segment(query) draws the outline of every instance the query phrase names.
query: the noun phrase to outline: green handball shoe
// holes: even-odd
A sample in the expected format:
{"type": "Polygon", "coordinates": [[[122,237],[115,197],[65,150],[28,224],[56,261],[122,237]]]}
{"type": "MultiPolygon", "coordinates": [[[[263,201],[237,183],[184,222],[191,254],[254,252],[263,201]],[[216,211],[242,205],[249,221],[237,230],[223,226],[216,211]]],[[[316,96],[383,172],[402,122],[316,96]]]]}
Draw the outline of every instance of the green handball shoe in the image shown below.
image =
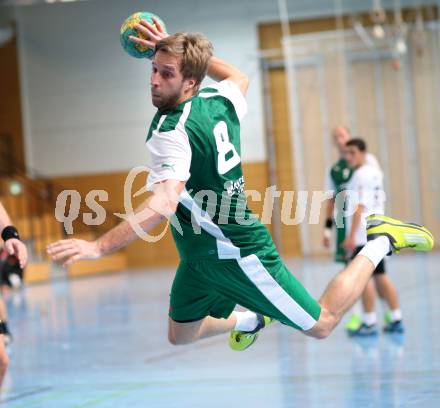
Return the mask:
{"type": "Polygon", "coordinates": [[[399,220],[382,215],[372,215],[367,218],[367,236],[368,240],[372,240],[380,236],[387,236],[389,239],[392,247],[392,251],[397,253],[402,249],[407,248],[411,248],[417,251],[431,251],[434,245],[434,238],[431,232],[426,227],[411,223],[405,223],[399,220]]]}
{"type": "Polygon", "coordinates": [[[345,328],[349,332],[358,330],[362,323],[361,317],[358,314],[354,313],[350,318],[348,322],[346,323],[345,328]]]}
{"type": "Polygon", "coordinates": [[[230,334],[229,340],[229,344],[231,349],[237,351],[242,351],[248,348],[256,341],[258,337],[259,331],[268,325],[273,321],[270,317],[264,316],[261,314],[257,314],[258,321],[258,325],[253,331],[249,332],[244,332],[236,330],[232,330],[230,334]]]}
{"type": "Polygon", "coordinates": [[[392,312],[388,311],[384,314],[384,324],[386,325],[390,325],[388,324],[392,323],[392,318],[391,313],[392,312]]]}

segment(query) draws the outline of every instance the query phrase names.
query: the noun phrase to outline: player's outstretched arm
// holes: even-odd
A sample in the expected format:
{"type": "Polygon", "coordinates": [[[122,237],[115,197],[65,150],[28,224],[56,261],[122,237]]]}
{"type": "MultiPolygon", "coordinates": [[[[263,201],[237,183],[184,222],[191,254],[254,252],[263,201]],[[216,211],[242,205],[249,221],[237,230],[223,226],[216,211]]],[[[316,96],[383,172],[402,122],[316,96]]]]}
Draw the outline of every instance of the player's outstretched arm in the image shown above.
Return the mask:
{"type": "Polygon", "coordinates": [[[97,259],[105,255],[124,247],[139,237],[131,226],[135,224],[140,227],[143,231],[148,232],[163,220],[174,214],[177,208],[179,197],[185,186],[185,182],[174,180],[167,180],[163,182],[155,184],[153,194],[135,210],[134,214],[129,216],[118,225],[94,241],[89,241],[77,239],[73,239],[61,240],[51,244],[47,247],[47,251],[53,261],[64,260],[63,267],[68,266],[76,261],[83,259],[97,259]]]}
{"type": "Polygon", "coordinates": [[[228,80],[234,82],[239,88],[245,96],[248,89],[249,84],[249,80],[248,76],[232,65],[214,56],[213,56],[210,61],[208,69],[208,76],[217,81],[228,80]]]}

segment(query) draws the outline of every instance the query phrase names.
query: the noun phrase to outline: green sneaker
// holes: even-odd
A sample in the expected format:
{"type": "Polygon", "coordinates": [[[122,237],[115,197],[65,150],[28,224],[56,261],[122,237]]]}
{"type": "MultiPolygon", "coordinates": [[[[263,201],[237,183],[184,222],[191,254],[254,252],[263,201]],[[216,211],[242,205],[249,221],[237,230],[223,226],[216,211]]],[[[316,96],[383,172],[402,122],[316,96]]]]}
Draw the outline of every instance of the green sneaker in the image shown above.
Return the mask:
{"type": "Polygon", "coordinates": [[[230,334],[229,341],[229,345],[232,350],[238,351],[242,351],[248,348],[255,342],[258,337],[258,332],[265,327],[270,324],[273,320],[269,317],[261,314],[257,314],[258,321],[258,325],[253,331],[249,332],[244,332],[236,330],[232,330],[230,334]]]}
{"type": "Polygon", "coordinates": [[[392,312],[388,311],[384,314],[384,324],[387,325],[393,322],[392,321],[391,313],[392,312]]]}
{"type": "Polygon", "coordinates": [[[345,324],[345,329],[350,332],[358,330],[362,323],[361,317],[358,314],[354,313],[350,318],[346,325],[345,324]]]}
{"type": "Polygon", "coordinates": [[[393,252],[397,253],[402,249],[407,248],[411,248],[417,251],[431,251],[434,245],[434,238],[431,232],[426,227],[411,223],[407,223],[382,215],[372,215],[367,218],[367,237],[369,241],[380,236],[386,236],[389,238],[393,252]]]}

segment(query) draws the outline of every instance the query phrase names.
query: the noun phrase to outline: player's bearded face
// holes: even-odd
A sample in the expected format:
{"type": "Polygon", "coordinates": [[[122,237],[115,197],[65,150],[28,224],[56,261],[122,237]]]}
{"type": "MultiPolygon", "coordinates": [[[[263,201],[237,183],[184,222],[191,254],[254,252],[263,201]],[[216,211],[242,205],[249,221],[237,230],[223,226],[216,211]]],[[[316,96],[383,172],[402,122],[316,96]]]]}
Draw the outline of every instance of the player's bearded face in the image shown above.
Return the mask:
{"type": "Polygon", "coordinates": [[[159,51],[154,58],[150,82],[151,88],[152,102],[155,107],[162,109],[172,108],[179,104],[184,96],[185,81],[180,71],[179,60],[172,55],[159,51]]]}

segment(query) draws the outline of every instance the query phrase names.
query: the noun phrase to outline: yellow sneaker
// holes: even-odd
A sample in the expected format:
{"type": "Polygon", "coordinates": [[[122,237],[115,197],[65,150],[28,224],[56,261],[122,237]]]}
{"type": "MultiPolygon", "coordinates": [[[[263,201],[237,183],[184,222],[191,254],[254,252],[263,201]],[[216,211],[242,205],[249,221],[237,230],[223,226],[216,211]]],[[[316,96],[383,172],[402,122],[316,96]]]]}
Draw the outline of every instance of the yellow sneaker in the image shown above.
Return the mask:
{"type": "Polygon", "coordinates": [[[382,215],[372,215],[367,218],[367,237],[369,241],[380,236],[386,236],[389,238],[393,251],[397,253],[402,249],[409,248],[419,251],[431,251],[434,245],[434,238],[431,232],[426,227],[411,223],[405,223],[399,220],[382,215]]]}
{"type": "Polygon", "coordinates": [[[238,351],[242,351],[248,348],[257,340],[259,331],[268,325],[273,321],[270,317],[261,314],[257,314],[258,324],[254,330],[250,332],[244,332],[236,330],[232,330],[230,334],[229,341],[229,345],[232,350],[238,351]]]}

